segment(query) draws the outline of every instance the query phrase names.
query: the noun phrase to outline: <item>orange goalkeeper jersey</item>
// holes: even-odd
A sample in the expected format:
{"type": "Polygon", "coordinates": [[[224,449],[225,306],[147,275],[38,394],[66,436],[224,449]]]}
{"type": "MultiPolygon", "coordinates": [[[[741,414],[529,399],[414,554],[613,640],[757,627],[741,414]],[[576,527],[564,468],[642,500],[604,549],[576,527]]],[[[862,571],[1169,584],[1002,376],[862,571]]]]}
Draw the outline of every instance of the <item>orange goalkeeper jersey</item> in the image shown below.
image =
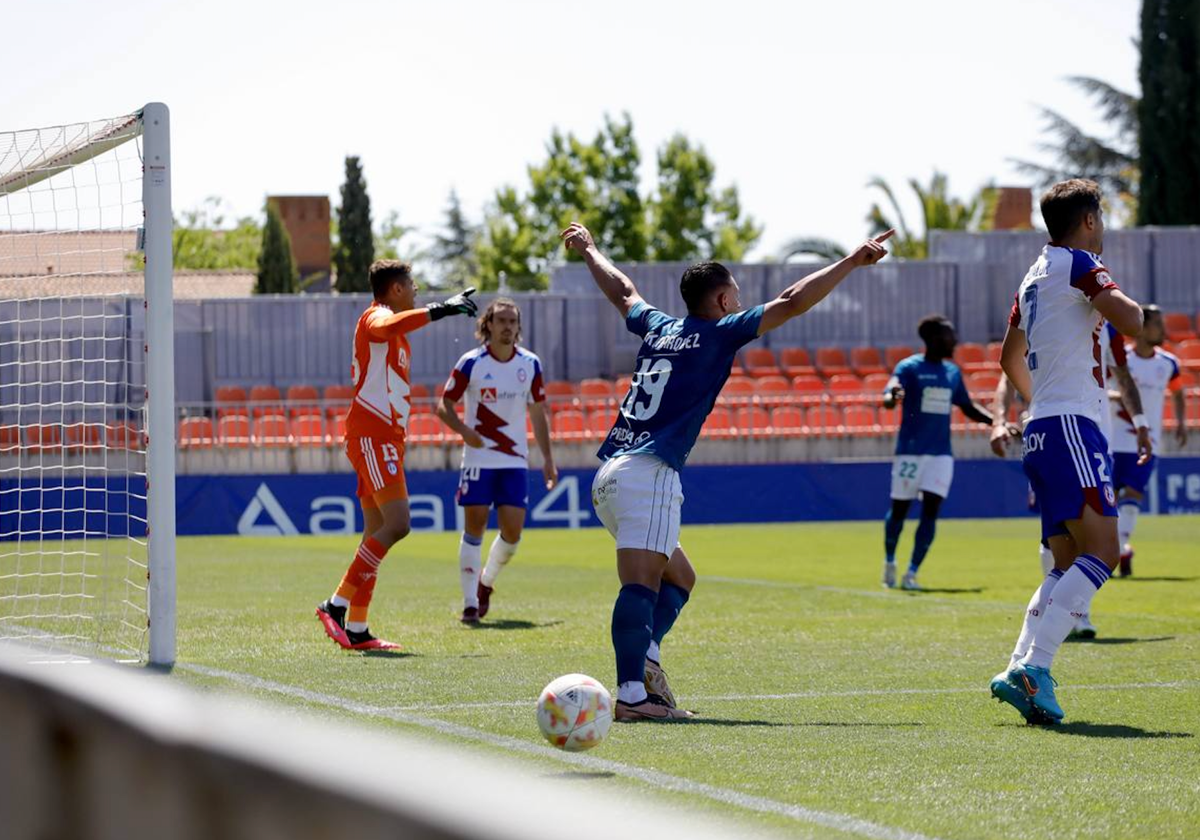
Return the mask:
{"type": "Polygon", "coordinates": [[[430,323],[428,311],[423,308],[393,313],[388,306],[375,300],[360,317],[355,330],[352,373],[355,395],[347,417],[346,438],[404,439],[411,409],[410,364],[411,348],[406,334],[430,323]]]}

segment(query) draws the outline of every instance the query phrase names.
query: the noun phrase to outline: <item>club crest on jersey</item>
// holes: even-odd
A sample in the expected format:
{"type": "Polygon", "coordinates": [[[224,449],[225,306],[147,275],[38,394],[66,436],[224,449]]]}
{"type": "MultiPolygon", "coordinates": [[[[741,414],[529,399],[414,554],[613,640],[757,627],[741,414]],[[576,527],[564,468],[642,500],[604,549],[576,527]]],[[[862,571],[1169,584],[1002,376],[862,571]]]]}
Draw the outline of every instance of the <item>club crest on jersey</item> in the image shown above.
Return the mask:
{"type": "Polygon", "coordinates": [[[523,368],[517,370],[517,376],[518,380],[522,383],[526,381],[528,376],[527,371],[523,368]]]}
{"type": "Polygon", "coordinates": [[[497,388],[493,387],[483,387],[481,390],[481,394],[480,398],[482,403],[497,403],[497,388]]]}
{"type": "MultiPolygon", "coordinates": [[[[398,467],[396,463],[390,461],[385,464],[390,475],[396,475],[398,471],[398,467]]],[[[1111,493],[1111,489],[1109,492],[1111,493]]]]}
{"type": "Polygon", "coordinates": [[[1109,506],[1115,506],[1116,500],[1113,488],[1111,484],[1104,484],[1104,492],[1106,501],[1109,506]]]}

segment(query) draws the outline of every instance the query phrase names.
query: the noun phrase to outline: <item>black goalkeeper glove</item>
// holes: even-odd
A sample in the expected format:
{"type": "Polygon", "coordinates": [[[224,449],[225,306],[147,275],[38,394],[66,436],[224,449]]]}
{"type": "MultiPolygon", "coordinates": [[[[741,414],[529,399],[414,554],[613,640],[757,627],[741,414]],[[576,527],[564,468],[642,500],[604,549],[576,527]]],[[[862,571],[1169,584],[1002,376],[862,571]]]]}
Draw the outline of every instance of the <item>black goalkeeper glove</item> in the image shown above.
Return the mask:
{"type": "Polygon", "coordinates": [[[478,306],[470,297],[476,292],[475,288],[471,287],[459,294],[453,296],[443,302],[437,302],[427,305],[431,322],[453,315],[462,315],[475,316],[478,311],[478,306]]]}

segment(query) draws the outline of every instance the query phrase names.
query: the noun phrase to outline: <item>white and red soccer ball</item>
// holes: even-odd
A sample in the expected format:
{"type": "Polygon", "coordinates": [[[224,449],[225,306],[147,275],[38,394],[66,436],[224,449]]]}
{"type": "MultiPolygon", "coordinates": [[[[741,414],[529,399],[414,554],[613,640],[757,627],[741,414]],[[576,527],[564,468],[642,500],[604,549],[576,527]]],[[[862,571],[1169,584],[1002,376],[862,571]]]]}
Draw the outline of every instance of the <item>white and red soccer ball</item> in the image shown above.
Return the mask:
{"type": "Polygon", "coordinates": [[[599,744],[607,734],[612,721],[613,703],[610,693],[596,680],[583,674],[569,674],[553,680],[542,692],[537,703],[537,720],[542,733],[553,746],[571,752],[587,750],[599,744]]]}

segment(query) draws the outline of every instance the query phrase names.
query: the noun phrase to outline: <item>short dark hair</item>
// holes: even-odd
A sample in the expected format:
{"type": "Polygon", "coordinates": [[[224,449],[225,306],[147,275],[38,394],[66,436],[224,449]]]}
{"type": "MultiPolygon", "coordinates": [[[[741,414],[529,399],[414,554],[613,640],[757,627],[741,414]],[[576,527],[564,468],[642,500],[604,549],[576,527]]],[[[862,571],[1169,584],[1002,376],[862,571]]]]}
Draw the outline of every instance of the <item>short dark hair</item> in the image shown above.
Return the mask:
{"type": "Polygon", "coordinates": [[[1155,304],[1146,304],[1141,306],[1144,320],[1154,317],[1161,318],[1163,314],[1161,308],[1155,304]]]}
{"type": "Polygon", "coordinates": [[[947,317],[940,314],[932,314],[922,319],[918,326],[918,335],[926,345],[930,344],[944,330],[953,328],[952,322],[947,317]]]}
{"type": "Polygon", "coordinates": [[[680,284],[680,291],[689,313],[695,314],[701,309],[711,293],[733,282],[733,275],[726,266],[714,261],[705,261],[693,265],[684,272],[680,284]]]}
{"type": "Polygon", "coordinates": [[[373,293],[376,299],[382,298],[387,292],[393,282],[407,280],[411,280],[412,267],[410,263],[393,259],[381,259],[373,262],[369,268],[368,274],[373,293]]]}
{"type": "Polygon", "coordinates": [[[1052,242],[1059,242],[1077,228],[1082,222],[1087,213],[1100,213],[1102,194],[1099,185],[1094,181],[1076,178],[1057,183],[1044,193],[1040,201],[1041,212],[1052,242]]]}

